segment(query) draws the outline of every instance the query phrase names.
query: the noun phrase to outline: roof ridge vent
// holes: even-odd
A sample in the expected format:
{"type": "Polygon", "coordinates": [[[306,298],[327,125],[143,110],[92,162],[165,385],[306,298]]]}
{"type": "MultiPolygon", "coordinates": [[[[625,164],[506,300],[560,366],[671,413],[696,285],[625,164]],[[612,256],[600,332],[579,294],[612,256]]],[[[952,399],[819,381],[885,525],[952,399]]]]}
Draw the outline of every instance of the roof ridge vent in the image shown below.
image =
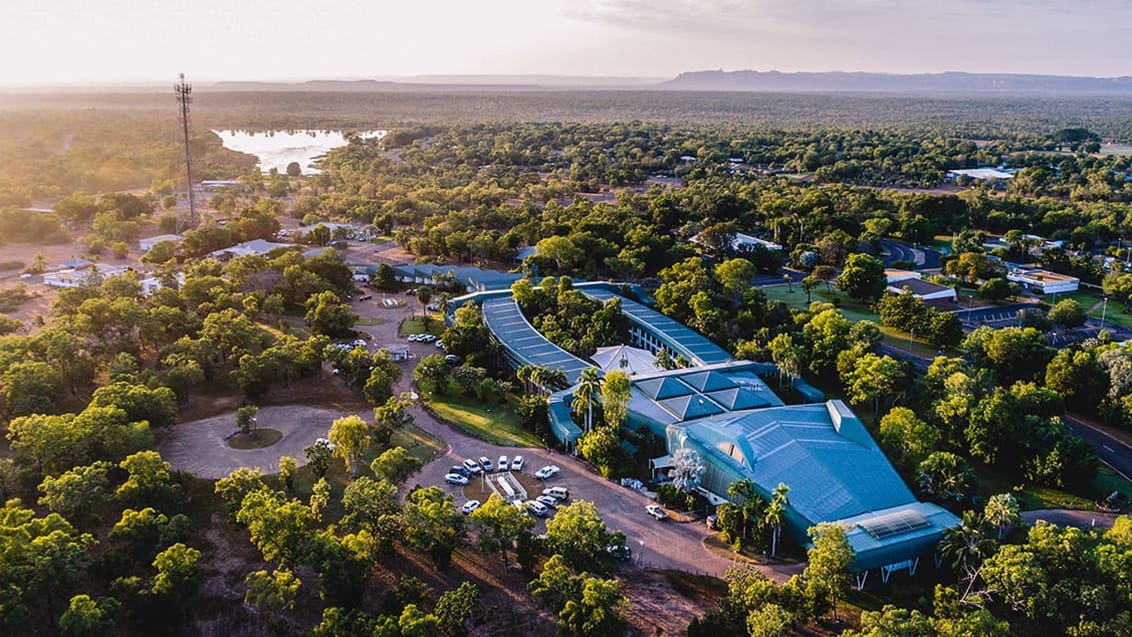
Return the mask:
{"type": "Polygon", "coordinates": [[[874,443],[864,426],[851,409],[842,401],[842,400],[836,399],[825,402],[834,428],[840,436],[867,448],[872,448],[874,443]]]}

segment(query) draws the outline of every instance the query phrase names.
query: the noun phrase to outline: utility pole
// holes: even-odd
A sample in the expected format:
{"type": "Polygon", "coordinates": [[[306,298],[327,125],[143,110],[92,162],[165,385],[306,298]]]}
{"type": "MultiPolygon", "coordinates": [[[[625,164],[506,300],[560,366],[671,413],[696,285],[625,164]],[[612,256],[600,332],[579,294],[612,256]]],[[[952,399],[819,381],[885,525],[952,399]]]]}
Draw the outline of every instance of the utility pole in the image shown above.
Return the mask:
{"type": "Polygon", "coordinates": [[[185,156],[189,213],[187,222],[182,218],[178,218],[178,231],[194,228],[197,224],[193,187],[191,158],[189,133],[191,93],[192,87],[185,82],[185,77],[182,72],[179,76],[179,82],[174,87],[175,94],[179,107],[179,117],[182,127],[185,156]]]}

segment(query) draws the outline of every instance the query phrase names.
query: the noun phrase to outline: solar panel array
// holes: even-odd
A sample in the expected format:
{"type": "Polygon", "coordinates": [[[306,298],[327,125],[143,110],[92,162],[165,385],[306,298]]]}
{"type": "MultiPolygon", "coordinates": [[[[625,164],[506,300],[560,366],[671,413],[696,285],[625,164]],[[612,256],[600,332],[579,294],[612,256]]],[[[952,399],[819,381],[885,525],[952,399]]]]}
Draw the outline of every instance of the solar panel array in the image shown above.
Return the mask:
{"type": "Polygon", "coordinates": [[[705,337],[675,320],[641,304],[605,290],[586,288],[578,288],[586,295],[602,302],[616,298],[620,299],[622,312],[635,322],[642,325],[655,334],[673,350],[686,356],[693,364],[704,365],[728,362],[734,360],[728,353],[705,337]]]}
{"type": "Polygon", "coordinates": [[[583,370],[594,366],[569,353],[551,342],[543,336],[526,320],[516,302],[510,298],[501,298],[485,301],[482,306],[484,321],[486,325],[509,353],[521,364],[532,364],[563,371],[571,384],[575,383],[583,370]]]}
{"type": "Polygon", "coordinates": [[[933,525],[928,519],[918,512],[911,510],[903,510],[858,522],[858,526],[874,538],[880,540],[911,532],[929,528],[933,525]]]}

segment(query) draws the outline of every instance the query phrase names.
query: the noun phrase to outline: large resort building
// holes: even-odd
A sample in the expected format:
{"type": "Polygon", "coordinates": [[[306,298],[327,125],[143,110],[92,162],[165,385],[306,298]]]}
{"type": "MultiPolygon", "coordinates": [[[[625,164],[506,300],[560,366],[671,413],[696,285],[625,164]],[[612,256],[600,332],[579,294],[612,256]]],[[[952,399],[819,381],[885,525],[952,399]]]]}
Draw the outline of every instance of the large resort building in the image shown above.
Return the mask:
{"type": "MultiPolygon", "coordinates": [[[[607,283],[577,283],[575,289],[602,303],[617,298],[631,325],[630,344],[599,350],[593,362],[582,360],[550,342],[527,321],[508,290],[475,293],[453,300],[452,309],[470,301],[481,306],[485,322],[512,368],[533,364],[562,370],[573,386],[586,368],[606,370],[630,367],[631,393],[627,426],[635,430],[643,426],[666,441],[668,456],[653,460],[653,467],[664,468],[680,448],[697,450],[705,465],[700,490],[714,505],[727,501],[727,488],[735,481],[749,479],[765,498],[781,483],[790,487],[786,529],[794,539],[805,546],[807,529],[821,522],[840,522],[846,526],[849,543],[856,552],[855,568],[860,585],[874,569],[886,580],[891,572],[904,568],[914,572],[921,557],[932,553],[945,530],[961,523],[955,515],[934,504],[918,502],[853,411],[839,399],[826,401],[820,392],[800,381],[795,387],[808,404],[786,405],[763,379],[780,377],[774,364],[739,361],[700,334],[642,304],[617,294],[618,287],[607,283]],[[662,348],[689,365],[675,370],[643,369],[647,357],[662,348]]],[[[569,449],[583,433],[571,418],[572,387],[549,395],[550,426],[558,441],[569,449]]]]}

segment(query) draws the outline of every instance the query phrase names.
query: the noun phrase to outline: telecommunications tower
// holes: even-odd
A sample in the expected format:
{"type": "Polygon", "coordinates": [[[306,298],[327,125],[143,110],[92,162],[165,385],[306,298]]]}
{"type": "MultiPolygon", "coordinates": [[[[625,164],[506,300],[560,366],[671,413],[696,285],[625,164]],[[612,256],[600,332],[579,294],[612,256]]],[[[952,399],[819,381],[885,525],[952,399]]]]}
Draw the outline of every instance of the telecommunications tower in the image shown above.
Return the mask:
{"type": "Polygon", "coordinates": [[[174,87],[175,94],[179,107],[179,120],[182,126],[185,156],[185,161],[187,180],[187,191],[189,210],[187,221],[183,216],[179,216],[178,223],[178,232],[196,227],[197,223],[193,190],[189,129],[190,120],[191,86],[185,82],[185,77],[182,72],[179,76],[179,82],[174,87]]]}

